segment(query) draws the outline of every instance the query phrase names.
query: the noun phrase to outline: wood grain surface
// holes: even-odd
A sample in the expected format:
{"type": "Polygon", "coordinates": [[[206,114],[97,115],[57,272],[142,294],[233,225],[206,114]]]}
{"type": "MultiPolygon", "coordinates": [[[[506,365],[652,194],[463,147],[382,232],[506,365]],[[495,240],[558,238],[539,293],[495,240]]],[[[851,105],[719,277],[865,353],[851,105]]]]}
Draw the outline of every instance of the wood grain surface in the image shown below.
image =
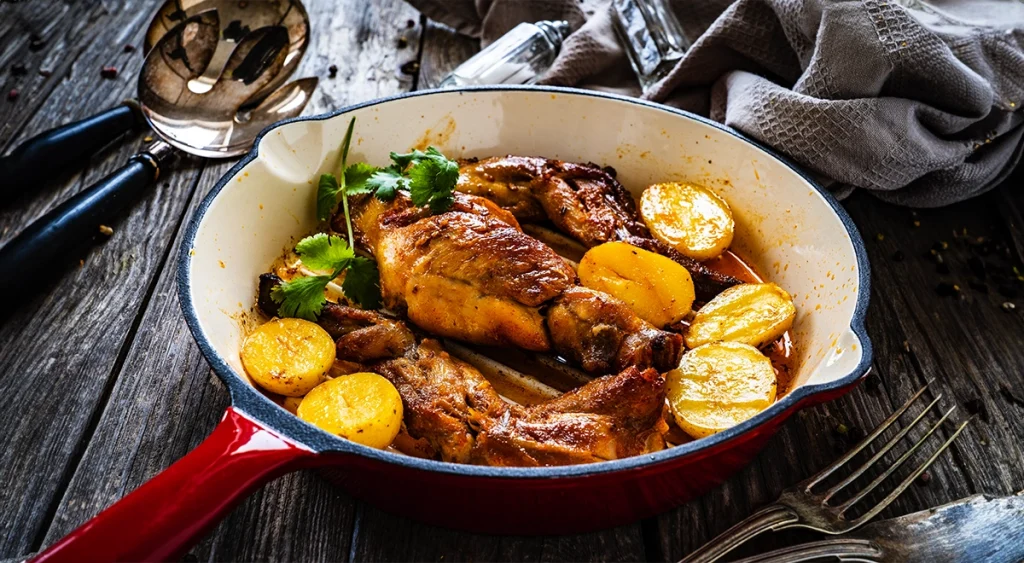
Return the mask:
{"type": "MultiPolygon", "coordinates": [[[[868,327],[875,349],[873,372],[866,383],[839,400],[795,414],[752,464],[704,497],[648,521],[591,534],[557,537],[492,537],[425,526],[351,499],[312,471],[279,478],[242,503],[186,556],[186,560],[381,560],[674,561],[776,497],[781,490],[826,466],[927,382],[942,408],[957,407],[952,420],[974,419],[952,448],[882,515],[895,517],[977,493],[1004,495],[1024,489],[1024,289],[1024,183],[1019,172],[990,194],[951,208],[911,212],[858,193],[844,203],[865,237],[874,273],[868,327]]],[[[184,455],[210,432],[228,404],[227,390],[212,373],[187,330],[178,305],[174,280],[175,256],[184,225],[205,194],[233,163],[184,158],[114,228],[80,263],[40,281],[38,295],[8,297],[0,318],[0,385],[9,400],[0,414],[0,532],[0,558],[16,558],[46,547],[184,455]]],[[[116,2],[39,0],[0,5],[0,150],[5,151],[38,132],[95,113],[133,95],[134,77],[141,64],[141,36],[157,4],[150,0],[116,2]],[[101,67],[117,66],[117,79],[102,78],[101,67]]],[[[330,111],[352,103],[434,85],[454,66],[476,51],[476,42],[426,20],[400,0],[308,1],[313,28],[311,46],[296,75],[322,78],[307,114],[330,111]]],[[[120,166],[143,143],[140,131],[99,152],[85,169],[0,208],[0,244],[64,199],[120,166]]],[[[748,554],[814,536],[789,532],[768,535],[743,549],[748,554]]]]}

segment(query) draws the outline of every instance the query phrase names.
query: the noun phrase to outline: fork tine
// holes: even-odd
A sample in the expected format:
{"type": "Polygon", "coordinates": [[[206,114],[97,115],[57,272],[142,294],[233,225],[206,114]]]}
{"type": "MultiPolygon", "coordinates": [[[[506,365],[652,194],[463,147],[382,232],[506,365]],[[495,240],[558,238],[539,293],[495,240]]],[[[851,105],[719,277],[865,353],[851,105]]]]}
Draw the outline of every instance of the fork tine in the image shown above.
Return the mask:
{"type": "MultiPolygon", "coordinates": [[[[958,408],[954,406],[947,410],[937,422],[912,446],[887,469],[853,497],[838,507],[838,514],[842,515],[845,511],[865,497],[912,456],[945,421],[958,408]]],[[[881,507],[875,506],[879,511],[896,497],[891,494],[881,503],[881,507]]],[[[897,496],[909,483],[905,482],[895,491],[897,496]]],[[[924,467],[930,464],[935,457],[934,453],[932,457],[925,463],[924,467]]],[[[924,469],[919,467],[914,476],[924,469]]],[[[954,438],[959,432],[954,433],[954,438]]],[[[943,450],[944,446],[939,451],[943,450]]]]}
{"type": "Polygon", "coordinates": [[[939,401],[943,397],[940,393],[912,422],[903,428],[868,460],[849,475],[826,492],[822,502],[826,502],[841,490],[847,486],[859,477],[906,436],[909,431],[916,426],[939,401]]]}
{"type": "Polygon", "coordinates": [[[817,560],[828,557],[835,557],[842,561],[863,561],[870,562],[881,561],[884,554],[874,543],[868,540],[852,538],[838,538],[817,541],[779,549],[739,560],[734,563],[796,563],[817,560]]]}
{"type": "Polygon", "coordinates": [[[924,392],[928,388],[932,381],[930,380],[919,390],[902,406],[898,409],[849,451],[836,461],[799,485],[809,494],[811,488],[819,483],[845,464],[893,424],[924,392]]]}
{"type": "Polygon", "coordinates": [[[942,452],[946,450],[973,418],[972,417],[960,424],[953,434],[922,464],[910,475],[894,490],[884,499],[869,511],[855,520],[853,525],[860,525],[876,515],[887,506],[907,488],[922,473],[935,461],[942,452]]]}

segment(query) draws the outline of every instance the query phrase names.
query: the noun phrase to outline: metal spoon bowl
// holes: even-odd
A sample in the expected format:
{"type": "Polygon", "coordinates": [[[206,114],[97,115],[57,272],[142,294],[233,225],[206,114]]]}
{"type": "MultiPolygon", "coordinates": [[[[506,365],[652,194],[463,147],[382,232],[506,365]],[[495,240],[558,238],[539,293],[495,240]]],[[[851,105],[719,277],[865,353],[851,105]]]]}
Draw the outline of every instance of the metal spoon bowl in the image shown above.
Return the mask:
{"type": "Polygon", "coordinates": [[[221,44],[217,39],[221,27],[219,10],[209,10],[186,18],[178,27],[163,36],[149,53],[138,80],[139,100],[143,116],[163,141],[184,151],[204,157],[223,158],[246,153],[261,130],[272,123],[298,114],[304,108],[317,84],[317,78],[305,78],[274,89],[253,109],[239,110],[278,80],[282,73],[291,72],[287,67],[289,57],[295,55],[290,47],[288,30],[280,26],[270,26],[252,30],[239,42],[225,62],[222,74],[210,90],[202,94],[195,94],[189,86],[209,68],[205,63],[215,58],[221,44]]]}
{"type": "Polygon", "coordinates": [[[211,57],[199,75],[190,79],[188,87],[191,92],[201,94],[211,91],[224,71],[236,46],[250,31],[265,27],[278,26],[288,30],[288,49],[281,72],[253,97],[259,99],[264,97],[283,83],[295,69],[302,57],[308,44],[310,25],[307,11],[299,0],[167,0],[154,16],[145,36],[144,53],[148,55],[166,34],[187,18],[211,10],[216,10],[220,19],[216,47],[211,53],[211,57]]]}
{"type": "MultiPolygon", "coordinates": [[[[214,27],[202,33],[203,41],[188,41],[190,51],[169,52],[164,55],[181,58],[187,54],[188,68],[182,69],[171,60],[165,61],[185,79],[185,89],[174,83],[170,88],[178,95],[185,91],[210,98],[203,104],[191,100],[191,110],[202,111],[207,107],[219,106],[221,110],[234,112],[240,106],[247,110],[239,113],[237,123],[249,123],[245,118],[271,94],[277,92],[296,68],[309,43],[310,25],[307,12],[300,0],[165,0],[147,29],[144,51],[148,56],[167,34],[193,16],[212,11],[219,15],[214,27]],[[225,96],[218,85],[237,49],[250,33],[265,28],[274,28],[275,41],[283,41],[285,52],[280,68],[259,88],[245,90],[250,96],[239,105],[235,96],[225,96]]],[[[157,119],[141,111],[137,100],[127,100],[121,104],[88,118],[43,132],[23,142],[6,156],[0,156],[0,205],[16,200],[36,191],[53,180],[85,164],[97,148],[105,146],[147,120],[157,131],[164,130],[170,143],[182,149],[196,144],[180,137],[187,125],[172,125],[173,119],[157,119]]],[[[228,157],[246,152],[238,139],[252,137],[251,133],[232,131],[230,135],[221,137],[215,149],[194,152],[209,157],[228,157]]],[[[289,92],[299,100],[307,101],[311,86],[308,81],[284,89],[277,97],[289,92]]],[[[258,121],[245,127],[249,129],[271,122],[258,121]]],[[[183,122],[195,122],[195,115],[190,115],[183,122]]],[[[161,111],[163,116],[171,116],[173,112],[161,111]]],[[[226,130],[222,120],[217,129],[226,130]]]]}

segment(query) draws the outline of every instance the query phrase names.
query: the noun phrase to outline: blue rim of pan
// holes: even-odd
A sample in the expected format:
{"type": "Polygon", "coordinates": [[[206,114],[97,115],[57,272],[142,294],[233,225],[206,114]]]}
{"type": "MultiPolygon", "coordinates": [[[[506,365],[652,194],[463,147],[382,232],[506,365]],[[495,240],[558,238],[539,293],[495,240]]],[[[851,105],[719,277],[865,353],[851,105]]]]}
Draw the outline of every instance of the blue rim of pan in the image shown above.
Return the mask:
{"type": "Polygon", "coordinates": [[[692,113],[648,101],[607,93],[572,88],[541,86],[480,86],[448,90],[428,90],[407,93],[353,105],[326,114],[288,119],[269,126],[256,139],[250,152],[221,178],[204,199],[190,220],[178,254],[177,280],[179,299],[186,322],[202,352],[219,378],[228,386],[234,407],[268,428],[319,453],[339,453],[357,455],[378,461],[430,472],[481,478],[527,479],[576,478],[649,468],[710,449],[748,434],[812,396],[850,386],[869,372],[872,359],[872,348],[864,323],[870,295],[870,268],[863,240],[852,220],[835,197],[790,161],[755,141],[728,127],[692,113]],[[203,333],[189,289],[191,272],[190,252],[203,216],[223,187],[257,157],[260,142],[270,131],[293,122],[326,120],[352,111],[413,97],[497,91],[510,92],[536,92],[601,98],[649,108],[700,122],[741,139],[781,162],[806,181],[827,201],[845,228],[855,251],[859,275],[857,301],[849,328],[859,340],[861,355],[858,365],[845,376],[826,383],[800,386],[754,417],[732,428],[705,438],[649,454],[591,464],[549,467],[489,467],[428,460],[360,445],[326,433],[288,413],[254,388],[232,369],[203,333]]]}

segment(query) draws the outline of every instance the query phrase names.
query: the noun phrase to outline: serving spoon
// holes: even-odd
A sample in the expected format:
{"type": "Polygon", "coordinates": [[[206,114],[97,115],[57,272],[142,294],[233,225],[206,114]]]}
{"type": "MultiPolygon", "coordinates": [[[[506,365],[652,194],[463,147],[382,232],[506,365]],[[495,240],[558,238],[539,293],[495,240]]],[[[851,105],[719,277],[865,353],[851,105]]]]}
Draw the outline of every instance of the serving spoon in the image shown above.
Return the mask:
{"type": "Polygon", "coordinates": [[[116,217],[151,186],[170,162],[177,149],[200,156],[215,158],[232,157],[248,151],[260,131],[272,123],[299,115],[308,102],[317,83],[317,78],[300,79],[278,88],[252,109],[240,109],[246,101],[273,81],[282,72],[288,51],[288,31],[279,26],[264,27],[253,31],[240,41],[226,62],[222,76],[206,94],[194,94],[188,88],[189,81],[197,79],[215,54],[221,22],[216,11],[211,10],[188,17],[162,38],[147,56],[138,80],[140,110],[158,138],[129,160],[126,165],[74,196],[33,223],[0,250],[0,292],[23,289],[52,274],[54,265],[74,256],[93,239],[100,225],[116,217]]]}
{"type": "MultiPolygon", "coordinates": [[[[288,33],[287,50],[282,68],[265,86],[253,92],[243,105],[247,107],[256,105],[279,88],[295,69],[307,49],[310,26],[308,14],[300,0],[166,0],[151,21],[145,35],[143,52],[147,57],[164,36],[188,18],[215,9],[219,19],[215,45],[211,46],[199,75],[190,79],[187,85],[190,92],[198,94],[209,93],[224,71],[231,54],[250,31],[266,27],[281,27],[288,33]]],[[[137,99],[129,99],[94,116],[41,133],[23,142],[8,155],[0,158],[0,201],[13,200],[65,173],[82,166],[95,151],[146,122],[137,99]]]]}
{"type": "Polygon", "coordinates": [[[295,69],[302,57],[308,44],[309,24],[308,14],[299,0],[167,0],[154,16],[146,33],[144,43],[144,53],[148,54],[166,33],[175,27],[185,18],[213,9],[217,10],[221,25],[219,40],[211,59],[200,76],[189,80],[187,89],[196,94],[208,93],[220,77],[235,46],[250,30],[271,26],[283,27],[288,31],[289,39],[288,51],[281,71],[267,86],[255,94],[254,98],[261,99],[280,86],[295,69]]]}

